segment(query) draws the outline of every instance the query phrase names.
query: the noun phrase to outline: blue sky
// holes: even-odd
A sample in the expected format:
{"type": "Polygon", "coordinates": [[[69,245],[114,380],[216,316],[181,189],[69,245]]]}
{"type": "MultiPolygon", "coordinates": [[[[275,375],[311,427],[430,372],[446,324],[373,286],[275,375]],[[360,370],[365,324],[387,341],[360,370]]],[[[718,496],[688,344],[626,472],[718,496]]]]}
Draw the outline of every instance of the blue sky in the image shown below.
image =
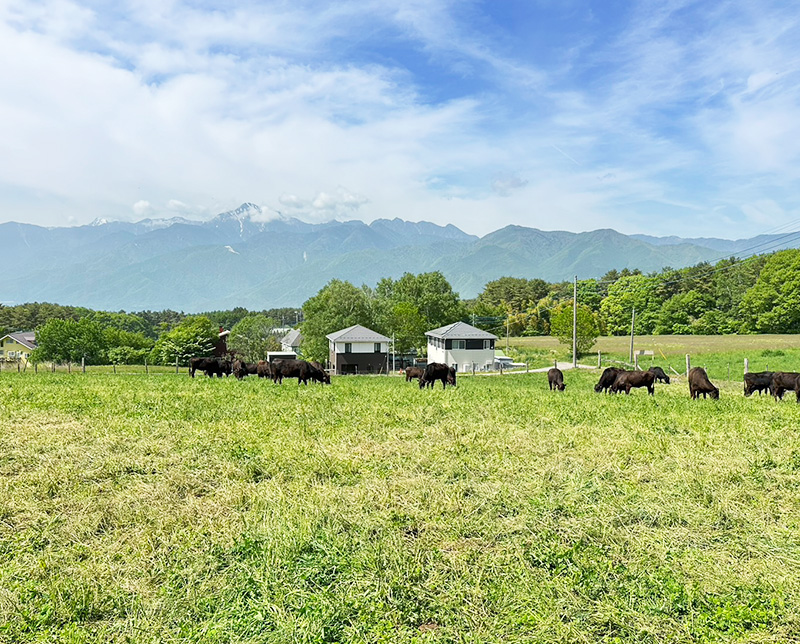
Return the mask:
{"type": "Polygon", "coordinates": [[[7,0],[0,6],[0,162],[0,220],[52,225],[83,224],[100,217],[127,220],[176,215],[203,220],[248,200],[264,206],[266,216],[292,216],[307,220],[400,218],[453,224],[479,235],[509,224],[577,231],[605,228],[658,235],[746,237],[800,220],[800,11],[786,2],[507,0],[228,1],[141,0],[137,1],[7,0]]]}

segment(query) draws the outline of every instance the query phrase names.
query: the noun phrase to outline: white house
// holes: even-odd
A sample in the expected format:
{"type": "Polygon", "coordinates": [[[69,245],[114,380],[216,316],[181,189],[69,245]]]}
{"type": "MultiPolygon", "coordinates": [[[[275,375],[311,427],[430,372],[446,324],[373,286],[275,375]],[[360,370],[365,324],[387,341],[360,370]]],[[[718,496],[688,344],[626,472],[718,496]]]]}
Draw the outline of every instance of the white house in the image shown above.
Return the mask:
{"type": "Polygon", "coordinates": [[[428,363],[436,362],[446,364],[461,372],[492,369],[494,364],[495,342],[498,338],[490,333],[460,321],[443,327],[426,332],[427,344],[428,363]]]}
{"type": "Polygon", "coordinates": [[[388,355],[390,338],[360,325],[355,325],[326,336],[329,341],[329,356],[330,364],[335,374],[375,373],[386,372],[388,365],[388,355]]]}
{"type": "Polygon", "coordinates": [[[281,340],[281,345],[282,351],[289,352],[293,352],[298,355],[300,354],[300,347],[302,340],[302,335],[300,331],[296,329],[291,329],[281,340]]]}

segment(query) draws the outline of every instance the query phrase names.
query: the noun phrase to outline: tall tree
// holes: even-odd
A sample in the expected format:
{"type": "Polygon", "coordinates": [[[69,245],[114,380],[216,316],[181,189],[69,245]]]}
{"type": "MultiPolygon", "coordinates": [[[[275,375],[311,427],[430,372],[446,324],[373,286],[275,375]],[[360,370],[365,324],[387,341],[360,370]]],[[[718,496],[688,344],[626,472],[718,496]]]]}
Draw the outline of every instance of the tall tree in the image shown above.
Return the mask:
{"type": "Polygon", "coordinates": [[[365,289],[359,289],[349,282],[333,279],[315,295],[303,304],[304,321],[301,325],[302,337],[301,349],[306,359],[324,361],[328,359],[328,342],[326,335],[357,324],[369,327],[374,326],[371,306],[365,289]]]}
{"type": "Polygon", "coordinates": [[[512,313],[521,313],[547,295],[550,287],[548,283],[540,279],[530,279],[510,277],[503,277],[488,282],[477,298],[482,302],[491,306],[500,306],[512,313]]]}
{"type": "Polygon", "coordinates": [[[459,320],[465,316],[466,309],[457,294],[441,272],[436,271],[417,275],[406,273],[398,280],[387,278],[380,280],[376,289],[376,297],[388,300],[394,303],[403,302],[411,303],[416,307],[425,322],[426,329],[437,328],[459,320]]]}
{"type": "Polygon", "coordinates": [[[653,332],[658,314],[663,301],[657,296],[658,278],[640,275],[630,275],[620,278],[609,286],[608,294],[601,304],[601,312],[604,317],[610,335],[623,335],[630,332],[632,310],[636,308],[636,331],[641,334],[649,334],[653,332]]]}
{"type": "Polygon", "coordinates": [[[54,318],[36,328],[37,349],[33,352],[31,357],[35,361],[71,362],[77,363],[83,360],[88,364],[101,364],[106,361],[108,348],[103,332],[103,327],[98,323],[87,318],[83,318],[77,321],[54,318]]]}
{"type": "Polygon", "coordinates": [[[180,365],[187,365],[190,358],[210,356],[218,337],[218,326],[204,316],[194,316],[186,318],[179,324],[159,337],[151,353],[151,361],[156,364],[170,365],[175,363],[176,357],[180,365]]]}
{"type": "MultiPolygon", "coordinates": [[[[577,351],[579,356],[589,351],[596,341],[599,334],[599,330],[595,316],[590,307],[580,304],[577,309],[577,351]]],[[[567,344],[571,349],[573,334],[573,309],[572,302],[565,302],[558,306],[550,317],[551,335],[557,337],[562,344],[567,344]]]]}
{"type": "Polygon", "coordinates": [[[228,348],[242,356],[245,361],[254,362],[265,359],[269,351],[276,351],[280,349],[280,340],[276,330],[279,326],[279,321],[263,315],[247,315],[232,327],[228,343],[228,348]]]}
{"type": "Polygon", "coordinates": [[[749,331],[760,333],[800,333],[800,250],[785,250],[776,253],[768,258],[755,283],[744,295],[741,306],[745,327],[749,331]]]}

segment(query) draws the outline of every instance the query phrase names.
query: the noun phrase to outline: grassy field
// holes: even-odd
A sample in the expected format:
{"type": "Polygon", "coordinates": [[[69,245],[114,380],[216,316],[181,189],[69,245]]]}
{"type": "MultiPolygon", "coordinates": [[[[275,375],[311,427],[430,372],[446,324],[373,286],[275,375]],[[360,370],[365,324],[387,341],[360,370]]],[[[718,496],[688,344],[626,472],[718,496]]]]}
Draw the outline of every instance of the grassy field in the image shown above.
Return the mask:
{"type": "MultiPolygon", "coordinates": [[[[739,336],[635,336],[634,350],[652,351],[654,356],[640,356],[640,364],[644,369],[655,363],[666,369],[671,368],[680,373],[685,373],[685,355],[689,353],[692,366],[704,366],[712,378],[741,381],[744,370],[744,359],[748,358],[750,371],[778,370],[800,371],[800,335],[743,335],[739,336]]],[[[537,337],[509,338],[510,353],[522,361],[528,361],[531,367],[540,367],[552,364],[554,359],[570,361],[571,349],[549,336],[537,337]]],[[[599,337],[590,354],[582,357],[581,363],[597,365],[597,351],[602,353],[602,360],[608,364],[619,362],[628,362],[630,353],[630,338],[623,336],[599,337]]],[[[505,349],[505,338],[498,341],[498,348],[505,349]]]]}
{"type": "Polygon", "coordinates": [[[397,377],[341,377],[328,386],[274,385],[258,379],[191,379],[185,374],[0,373],[0,642],[800,642],[800,407],[791,395],[780,404],[767,397],[742,398],[740,382],[721,382],[721,400],[690,401],[685,379],[626,397],[593,394],[598,372],[566,373],[567,391],[550,393],[543,374],[461,377],[457,389],[423,391],[397,377]]]}

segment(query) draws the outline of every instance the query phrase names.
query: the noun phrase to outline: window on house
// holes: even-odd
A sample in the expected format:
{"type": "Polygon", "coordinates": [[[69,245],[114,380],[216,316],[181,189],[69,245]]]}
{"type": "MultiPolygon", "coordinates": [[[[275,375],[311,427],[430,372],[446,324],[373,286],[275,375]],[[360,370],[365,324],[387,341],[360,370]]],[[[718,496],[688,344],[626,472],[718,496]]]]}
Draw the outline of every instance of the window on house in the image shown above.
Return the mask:
{"type": "Polygon", "coordinates": [[[466,340],[454,340],[453,343],[453,349],[466,349],[466,340]]]}
{"type": "Polygon", "coordinates": [[[376,353],[380,353],[381,351],[381,343],[374,343],[374,352],[376,353]]]}
{"type": "Polygon", "coordinates": [[[492,341],[487,339],[488,340],[484,340],[483,344],[483,348],[486,349],[491,349],[492,347],[491,345],[492,341]]]}
{"type": "Polygon", "coordinates": [[[347,353],[352,353],[352,343],[345,343],[344,348],[344,352],[347,353]]]}

